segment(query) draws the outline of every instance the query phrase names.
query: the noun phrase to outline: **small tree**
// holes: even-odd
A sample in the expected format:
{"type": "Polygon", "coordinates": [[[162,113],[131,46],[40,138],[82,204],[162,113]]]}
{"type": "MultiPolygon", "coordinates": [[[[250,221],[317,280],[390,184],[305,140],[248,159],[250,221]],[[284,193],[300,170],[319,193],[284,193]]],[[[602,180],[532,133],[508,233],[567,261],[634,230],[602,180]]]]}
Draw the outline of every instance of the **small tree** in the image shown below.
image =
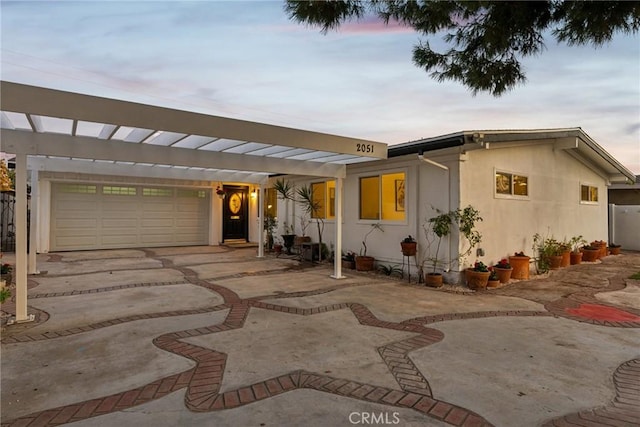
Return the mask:
{"type": "Polygon", "coordinates": [[[424,258],[419,266],[422,271],[426,261],[431,261],[433,264],[433,274],[436,274],[438,265],[450,268],[454,262],[458,262],[459,265],[463,264],[463,260],[471,253],[472,249],[480,243],[482,239],[482,235],[475,229],[477,223],[483,220],[476,209],[469,205],[463,209],[458,209],[447,212],[443,212],[437,208],[433,208],[439,215],[428,219],[423,225],[423,229],[428,245],[428,249],[427,253],[430,255],[430,249],[435,244],[436,246],[435,253],[431,256],[424,258]],[[441,260],[438,256],[441,244],[443,238],[450,235],[455,227],[459,233],[466,240],[468,247],[458,253],[456,257],[446,262],[441,260]]]}
{"type": "MultiPolygon", "coordinates": [[[[309,217],[315,218],[318,232],[319,247],[322,248],[322,237],[325,225],[324,220],[320,214],[321,204],[313,198],[313,191],[311,186],[307,185],[298,188],[296,191],[298,198],[298,202],[309,217]]],[[[322,251],[320,248],[319,253],[319,261],[322,261],[322,251]]]]}

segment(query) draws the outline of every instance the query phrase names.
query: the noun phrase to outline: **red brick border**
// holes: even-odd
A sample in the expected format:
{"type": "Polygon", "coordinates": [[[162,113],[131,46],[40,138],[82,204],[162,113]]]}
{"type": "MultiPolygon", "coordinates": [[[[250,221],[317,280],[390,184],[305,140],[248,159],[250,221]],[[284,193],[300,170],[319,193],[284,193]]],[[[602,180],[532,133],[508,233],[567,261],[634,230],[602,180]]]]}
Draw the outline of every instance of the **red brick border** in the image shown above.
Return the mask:
{"type": "Polygon", "coordinates": [[[545,423],[545,427],[581,426],[585,427],[598,426],[640,426],[640,359],[633,359],[619,366],[613,374],[613,380],[616,391],[616,396],[611,403],[606,406],[578,412],[553,419],[545,423]]]}

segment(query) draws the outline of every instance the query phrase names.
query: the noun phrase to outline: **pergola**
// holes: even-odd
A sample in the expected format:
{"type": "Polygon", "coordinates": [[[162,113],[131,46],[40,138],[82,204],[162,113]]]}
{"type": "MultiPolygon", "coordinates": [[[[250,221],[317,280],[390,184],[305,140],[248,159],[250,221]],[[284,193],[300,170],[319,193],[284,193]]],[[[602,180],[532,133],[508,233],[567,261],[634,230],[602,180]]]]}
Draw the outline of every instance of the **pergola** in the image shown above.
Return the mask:
{"type": "MultiPolygon", "coordinates": [[[[387,158],[387,147],[384,143],[234,119],[86,95],[2,81],[0,85],[1,150],[16,155],[16,322],[30,321],[27,311],[27,273],[37,273],[34,244],[27,254],[27,171],[31,170],[32,190],[31,218],[37,215],[37,185],[39,171],[74,172],[140,177],[155,177],[248,183],[258,186],[262,192],[271,174],[286,174],[333,178],[336,182],[336,207],[335,252],[342,253],[342,235],[343,182],[347,164],[387,158]]],[[[334,263],[334,278],[342,278],[341,263],[338,256],[334,263]]],[[[259,197],[258,219],[262,221],[264,197],[259,197]]],[[[37,221],[32,221],[30,233],[34,239],[37,221]]],[[[263,227],[258,227],[260,243],[264,240],[263,227]]],[[[264,256],[263,246],[259,244],[258,257],[264,256]]]]}

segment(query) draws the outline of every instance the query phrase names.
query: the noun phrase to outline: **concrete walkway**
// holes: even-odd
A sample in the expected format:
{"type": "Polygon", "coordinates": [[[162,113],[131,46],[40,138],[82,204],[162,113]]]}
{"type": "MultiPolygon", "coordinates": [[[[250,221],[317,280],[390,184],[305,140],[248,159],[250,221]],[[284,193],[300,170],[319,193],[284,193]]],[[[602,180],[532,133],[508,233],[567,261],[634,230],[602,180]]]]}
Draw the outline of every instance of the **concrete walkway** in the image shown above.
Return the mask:
{"type": "MultiPolygon", "coordinates": [[[[271,257],[256,259],[256,250],[219,247],[189,247],[40,254],[38,270],[47,273],[29,278],[29,313],[36,314],[36,322],[5,327],[2,333],[1,426],[43,426],[70,423],[80,426],[144,425],[163,426],[336,426],[369,425],[437,426],[640,425],[640,281],[628,278],[640,270],[640,254],[630,252],[557,271],[545,278],[516,282],[492,291],[459,293],[432,289],[368,273],[347,272],[347,280],[330,280],[331,268],[298,264],[297,260],[271,257]]],[[[5,316],[14,310],[11,300],[1,306],[5,316]]]]}

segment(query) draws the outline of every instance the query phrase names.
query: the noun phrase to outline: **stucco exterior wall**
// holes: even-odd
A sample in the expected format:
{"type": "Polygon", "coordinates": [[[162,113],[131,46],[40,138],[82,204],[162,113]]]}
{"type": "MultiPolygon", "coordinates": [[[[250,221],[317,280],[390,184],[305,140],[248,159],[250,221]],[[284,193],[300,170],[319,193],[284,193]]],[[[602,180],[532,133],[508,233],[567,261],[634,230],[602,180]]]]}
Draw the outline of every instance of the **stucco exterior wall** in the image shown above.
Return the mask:
{"type": "Polygon", "coordinates": [[[553,144],[538,143],[534,145],[522,145],[510,147],[472,150],[467,153],[469,159],[461,165],[461,206],[473,205],[485,220],[478,226],[484,238],[480,246],[486,254],[475,258],[492,265],[501,258],[520,250],[532,256],[532,236],[536,233],[562,240],[581,234],[588,241],[607,240],[607,191],[605,179],[561,149],[555,149],[553,144]],[[528,176],[529,197],[525,199],[501,198],[495,195],[495,169],[528,176]],[[580,187],[581,183],[598,187],[599,201],[594,204],[580,203],[580,187]]]}

